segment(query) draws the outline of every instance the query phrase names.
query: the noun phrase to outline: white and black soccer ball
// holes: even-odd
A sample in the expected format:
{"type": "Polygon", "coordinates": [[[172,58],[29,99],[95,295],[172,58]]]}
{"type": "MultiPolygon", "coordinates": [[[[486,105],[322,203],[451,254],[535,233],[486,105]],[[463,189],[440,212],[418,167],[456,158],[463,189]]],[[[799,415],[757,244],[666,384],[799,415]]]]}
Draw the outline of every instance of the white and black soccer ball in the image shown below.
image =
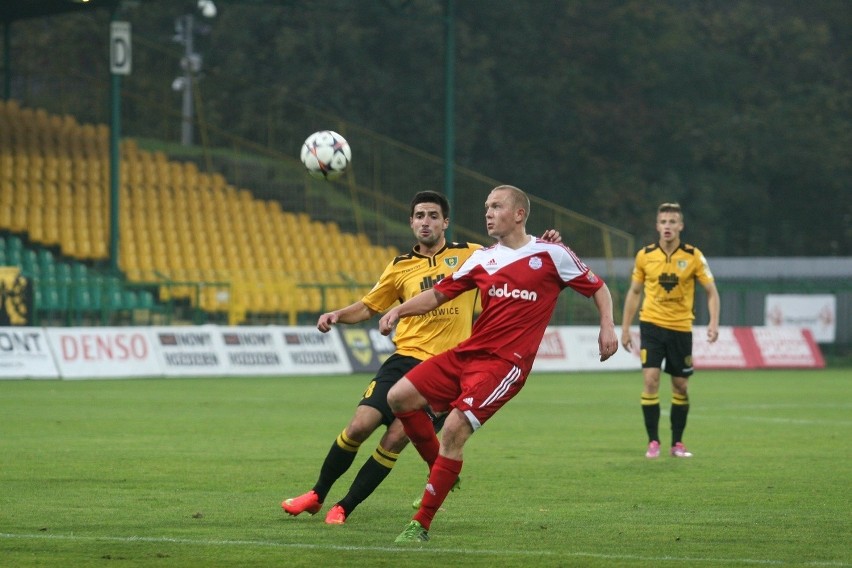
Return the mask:
{"type": "Polygon", "coordinates": [[[335,179],[343,174],[351,161],[351,149],[345,138],[336,132],[329,130],[323,130],[311,134],[305,141],[301,150],[301,160],[311,176],[322,179],[335,179]]]}

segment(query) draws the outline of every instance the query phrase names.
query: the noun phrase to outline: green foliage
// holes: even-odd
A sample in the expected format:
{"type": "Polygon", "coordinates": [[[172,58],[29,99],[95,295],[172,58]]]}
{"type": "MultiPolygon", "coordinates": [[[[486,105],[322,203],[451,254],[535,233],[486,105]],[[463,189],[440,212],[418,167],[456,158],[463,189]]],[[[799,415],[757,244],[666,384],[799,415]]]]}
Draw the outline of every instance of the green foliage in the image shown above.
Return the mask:
{"type": "MultiPolygon", "coordinates": [[[[852,561],[847,543],[850,530],[848,483],[852,470],[848,459],[850,383],[846,369],[814,371],[699,372],[690,383],[692,406],[686,440],[695,458],[647,460],[639,405],[640,373],[534,374],[520,395],[472,438],[465,454],[462,489],[451,494],[432,526],[430,542],[418,548],[394,546],[393,541],[412,515],[410,504],[422,489],[424,467],[413,450],[407,449],[387,481],[338,528],[322,523],[329,504],[342,497],[361,463],[378,441],[378,433],[365,443],[354,467],[336,484],[322,513],[292,518],[280,511],[280,501],[310,489],[329,445],[349,418],[368,376],[98,381],[0,381],[0,452],[4,457],[0,475],[0,553],[6,566],[102,566],[111,559],[125,566],[438,566],[702,566],[775,565],[844,566],[852,561]]],[[[667,399],[663,397],[662,435],[667,436],[667,399]]]]}

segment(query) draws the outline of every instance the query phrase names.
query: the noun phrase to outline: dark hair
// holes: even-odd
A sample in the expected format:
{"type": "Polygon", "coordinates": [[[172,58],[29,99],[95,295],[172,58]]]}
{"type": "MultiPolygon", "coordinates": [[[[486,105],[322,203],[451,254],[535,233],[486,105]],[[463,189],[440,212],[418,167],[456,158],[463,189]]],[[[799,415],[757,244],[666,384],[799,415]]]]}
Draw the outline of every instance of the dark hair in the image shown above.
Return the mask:
{"type": "Polygon", "coordinates": [[[419,192],[412,198],[410,205],[410,216],[414,217],[414,209],[417,204],[424,203],[433,203],[437,204],[441,207],[443,218],[449,218],[450,208],[449,202],[443,194],[433,191],[428,190],[419,192]]]}

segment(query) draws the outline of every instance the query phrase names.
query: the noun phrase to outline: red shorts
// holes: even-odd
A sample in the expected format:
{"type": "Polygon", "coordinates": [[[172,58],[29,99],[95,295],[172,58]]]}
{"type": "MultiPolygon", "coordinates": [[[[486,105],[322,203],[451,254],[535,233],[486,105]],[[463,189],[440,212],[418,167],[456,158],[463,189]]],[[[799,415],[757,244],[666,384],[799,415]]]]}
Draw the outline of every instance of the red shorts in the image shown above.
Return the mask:
{"type": "Polygon", "coordinates": [[[463,412],[475,430],[484,423],[519,392],[525,383],[526,377],[520,368],[510,362],[489,355],[458,354],[453,349],[428,359],[411,369],[406,375],[421,395],[425,397],[435,413],[455,408],[463,412]]]}

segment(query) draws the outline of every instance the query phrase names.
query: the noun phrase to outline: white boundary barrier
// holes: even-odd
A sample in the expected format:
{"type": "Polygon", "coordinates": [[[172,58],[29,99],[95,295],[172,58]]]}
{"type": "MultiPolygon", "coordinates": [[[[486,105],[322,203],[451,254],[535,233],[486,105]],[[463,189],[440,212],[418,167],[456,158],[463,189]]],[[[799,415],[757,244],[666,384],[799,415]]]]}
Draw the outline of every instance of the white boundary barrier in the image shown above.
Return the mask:
{"type": "Polygon", "coordinates": [[[28,327],[1,327],[0,332],[0,379],[13,378],[53,379],[60,378],[44,329],[28,327]]]}
{"type": "MultiPolygon", "coordinates": [[[[293,376],[346,374],[356,372],[375,372],[392,350],[392,343],[370,340],[367,328],[353,335],[358,328],[346,326],[342,331],[348,334],[344,340],[338,327],[326,334],[307,326],[235,327],[207,325],[164,327],[100,327],[56,328],[0,327],[0,379],[63,379],[213,376],[293,376]]],[[[794,368],[816,368],[825,366],[822,355],[809,330],[803,328],[755,327],[722,327],[718,342],[707,344],[705,327],[696,327],[693,334],[695,367],[701,369],[794,368]]],[[[596,326],[554,326],[547,329],[533,368],[535,372],[640,370],[638,327],[632,327],[635,349],[630,353],[622,347],[607,362],[599,362],[596,326]]]]}

